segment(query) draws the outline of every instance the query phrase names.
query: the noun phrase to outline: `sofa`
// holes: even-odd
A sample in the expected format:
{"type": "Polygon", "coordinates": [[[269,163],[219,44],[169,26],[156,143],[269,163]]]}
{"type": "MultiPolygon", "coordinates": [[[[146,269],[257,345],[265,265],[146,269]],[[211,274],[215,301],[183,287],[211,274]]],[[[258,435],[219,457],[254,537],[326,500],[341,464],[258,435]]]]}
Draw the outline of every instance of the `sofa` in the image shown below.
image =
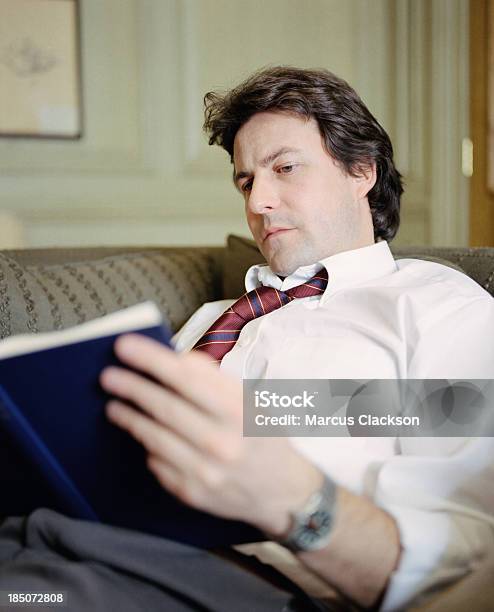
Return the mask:
{"type": "MultiPolygon", "coordinates": [[[[202,303],[218,299],[238,297],[243,291],[243,278],[248,266],[263,260],[253,241],[237,236],[229,236],[226,247],[151,247],[52,248],[0,251],[0,338],[23,333],[35,333],[66,328],[146,300],[155,301],[172,330],[176,331],[202,303]]],[[[412,609],[433,612],[443,610],[463,612],[467,607],[476,612],[494,609],[494,550],[492,558],[479,560],[474,571],[459,582],[429,600],[427,605],[412,609]]],[[[392,247],[395,258],[412,257],[437,261],[464,271],[494,296],[494,248],[474,248],[392,247]]]]}
{"type": "MultiPolygon", "coordinates": [[[[243,291],[243,278],[248,267],[263,260],[253,241],[239,236],[229,236],[226,247],[141,247],[61,248],[14,250],[0,251],[0,338],[22,333],[34,333],[69,327],[148,299],[155,301],[172,330],[176,331],[203,302],[229,297],[238,297],[243,291]]],[[[467,273],[494,296],[494,248],[452,248],[406,247],[392,250],[396,257],[418,257],[442,262],[467,273]]]]}

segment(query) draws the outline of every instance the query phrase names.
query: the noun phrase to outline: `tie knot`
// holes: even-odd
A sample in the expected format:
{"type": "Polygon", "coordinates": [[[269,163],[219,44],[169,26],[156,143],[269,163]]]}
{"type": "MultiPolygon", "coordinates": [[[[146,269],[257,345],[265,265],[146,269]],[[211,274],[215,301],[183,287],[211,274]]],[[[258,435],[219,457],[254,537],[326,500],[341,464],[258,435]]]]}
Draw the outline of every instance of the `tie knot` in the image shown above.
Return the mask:
{"type": "Polygon", "coordinates": [[[291,288],[285,291],[278,290],[272,287],[266,286],[262,286],[250,291],[237,300],[232,306],[232,310],[245,320],[246,322],[269,313],[285,305],[296,298],[302,298],[322,294],[325,290],[327,286],[328,278],[327,270],[324,268],[305,283],[291,288]]]}
{"type": "Polygon", "coordinates": [[[302,284],[287,290],[286,293],[291,299],[308,297],[324,293],[328,283],[328,274],[327,269],[323,268],[306,282],[302,284]]]}
{"type": "Polygon", "coordinates": [[[241,329],[250,321],[280,308],[296,298],[302,298],[322,294],[326,288],[328,281],[327,269],[323,269],[305,283],[285,291],[281,291],[271,287],[263,286],[250,291],[242,296],[215,321],[193,348],[206,352],[216,361],[220,362],[224,355],[233,348],[240,334],[241,329]]]}

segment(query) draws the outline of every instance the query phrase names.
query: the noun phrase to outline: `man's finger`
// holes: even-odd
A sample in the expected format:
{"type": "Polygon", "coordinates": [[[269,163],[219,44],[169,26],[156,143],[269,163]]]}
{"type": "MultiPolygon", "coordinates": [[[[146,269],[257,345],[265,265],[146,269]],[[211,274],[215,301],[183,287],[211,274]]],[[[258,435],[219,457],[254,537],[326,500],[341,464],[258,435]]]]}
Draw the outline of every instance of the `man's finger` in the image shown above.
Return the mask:
{"type": "Polygon", "coordinates": [[[220,422],[203,413],[194,406],[171,391],[131,371],[120,368],[112,367],[104,370],[101,375],[101,384],[105,390],[137,405],[160,425],[170,429],[192,444],[199,450],[218,459],[229,458],[230,438],[236,432],[224,419],[220,422]]]}
{"type": "Polygon", "coordinates": [[[232,407],[236,407],[235,416],[241,421],[242,389],[240,384],[223,373],[207,359],[204,355],[194,352],[186,354],[177,354],[155,340],[136,334],[129,334],[119,337],[115,344],[115,351],[118,357],[125,363],[152,376],[163,384],[172,388],[180,395],[214,415],[224,414],[232,411],[232,407]]]}
{"type": "Polygon", "coordinates": [[[106,413],[109,420],[130,434],[137,441],[152,455],[159,458],[173,467],[181,473],[193,473],[204,460],[204,456],[192,446],[175,433],[156,424],[154,420],[121,402],[117,400],[111,400],[106,406],[106,413]]]}

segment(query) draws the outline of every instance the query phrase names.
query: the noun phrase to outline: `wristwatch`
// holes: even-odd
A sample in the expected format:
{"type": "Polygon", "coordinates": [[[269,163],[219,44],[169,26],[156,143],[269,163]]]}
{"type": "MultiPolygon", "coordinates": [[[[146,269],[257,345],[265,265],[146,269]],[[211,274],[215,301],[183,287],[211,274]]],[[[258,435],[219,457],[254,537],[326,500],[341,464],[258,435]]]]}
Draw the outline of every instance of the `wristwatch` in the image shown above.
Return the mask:
{"type": "Polygon", "coordinates": [[[336,503],[336,485],[330,477],[325,474],[322,486],[310,497],[301,510],[292,514],[292,522],[289,532],[278,542],[294,552],[319,550],[327,545],[330,540],[333,526],[336,503]]]}

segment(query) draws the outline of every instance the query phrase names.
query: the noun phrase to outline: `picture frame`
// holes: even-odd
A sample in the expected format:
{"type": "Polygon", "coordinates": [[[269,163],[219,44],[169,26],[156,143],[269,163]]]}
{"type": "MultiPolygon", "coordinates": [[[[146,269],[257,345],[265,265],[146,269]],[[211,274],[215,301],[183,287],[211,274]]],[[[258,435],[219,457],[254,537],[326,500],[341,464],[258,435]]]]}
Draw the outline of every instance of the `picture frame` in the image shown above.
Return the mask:
{"type": "Polygon", "coordinates": [[[80,13],[79,0],[0,0],[0,137],[21,138],[78,139],[83,135],[80,30],[80,13]]]}

